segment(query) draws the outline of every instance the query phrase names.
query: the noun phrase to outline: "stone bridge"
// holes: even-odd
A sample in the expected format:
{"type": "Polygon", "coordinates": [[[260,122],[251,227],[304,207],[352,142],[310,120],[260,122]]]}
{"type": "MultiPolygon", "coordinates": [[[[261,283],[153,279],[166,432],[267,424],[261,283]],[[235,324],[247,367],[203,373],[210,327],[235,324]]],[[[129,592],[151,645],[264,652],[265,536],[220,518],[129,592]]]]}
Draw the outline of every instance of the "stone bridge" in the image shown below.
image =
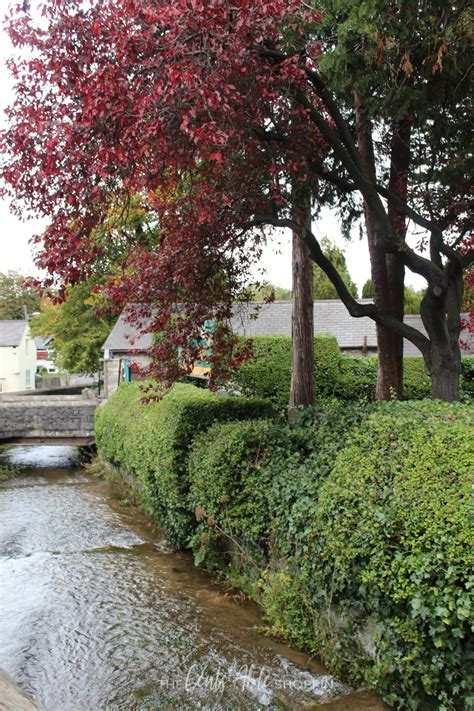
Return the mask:
{"type": "Polygon", "coordinates": [[[86,447],[94,444],[94,414],[99,402],[90,391],[84,391],[82,395],[50,395],[52,396],[7,394],[0,395],[0,444],[69,444],[86,447]]]}

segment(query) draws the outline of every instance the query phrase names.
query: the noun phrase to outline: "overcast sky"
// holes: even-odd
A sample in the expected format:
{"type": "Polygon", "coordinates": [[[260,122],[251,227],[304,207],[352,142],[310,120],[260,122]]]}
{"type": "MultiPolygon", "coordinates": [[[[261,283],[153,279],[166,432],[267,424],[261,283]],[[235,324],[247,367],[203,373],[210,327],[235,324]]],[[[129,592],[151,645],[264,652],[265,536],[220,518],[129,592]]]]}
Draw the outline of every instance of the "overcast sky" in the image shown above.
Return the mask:
{"type": "MultiPolygon", "coordinates": [[[[35,267],[29,243],[30,238],[41,231],[46,223],[34,218],[25,222],[21,221],[10,212],[8,202],[0,200],[0,237],[1,241],[0,258],[0,271],[11,269],[18,270],[27,275],[39,275],[35,267]]],[[[350,244],[343,239],[337,220],[327,212],[320,220],[312,226],[317,236],[327,236],[344,249],[350,273],[360,292],[363,284],[370,275],[369,257],[365,240],[354,239],[350,244]]],[[[266,278],[275,285],[291,288],[291,238],[289,233],[282,232],[279,239],[272,238],[264,251],[262,263],[266,271],[266,278]]],[[[10,42],[2,26],[0,38],[0,95],[1,123],[4,124],[4,108],[11,102],[13,97],[11,80],[5,65],[5,61],[11,52],[10,42]]],[[[423,281],[407,273],[407,282],[419,288],[423,285],[423,281]]]]}

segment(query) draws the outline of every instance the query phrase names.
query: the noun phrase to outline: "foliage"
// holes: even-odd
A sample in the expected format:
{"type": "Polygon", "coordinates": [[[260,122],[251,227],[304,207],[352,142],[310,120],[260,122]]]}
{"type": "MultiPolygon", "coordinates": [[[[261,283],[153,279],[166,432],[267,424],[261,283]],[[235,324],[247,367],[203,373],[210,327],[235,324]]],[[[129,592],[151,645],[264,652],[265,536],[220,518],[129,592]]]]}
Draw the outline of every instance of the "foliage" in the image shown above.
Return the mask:
{"type": "MultiPolygon", "coordinates": [[[[373,400],[375,395],[377,372],[377,357],[346,356],[340,352],[335,338],[331,336],[315,336],[315,385],[316,395],[319,401],[327,397],[334,397],[344,400],[373,400]]],[[[280,410],[286,407],[288,403],[291,375],[291,338],[284,336],[254,337],[252,357],[241,365],[234,375],[234,385],[246,395],[258,396],[270,399],[280,410]]],[[[421,399],[430,396],[431,381],[423,359],[415,356],[405,356],[404,361],[404,400],[421,399]]],[[[473,388],[473,356],[463,356],[461,363],[461,381],[463,393],[467,396],[472,396],[473,388]]]]}
{"type": "MultiPolygon", "coordinates": [[[[424,290],[416,290],[410,286],[404,286],[404,314],[419,314],[420,312],[421,302],[425,292],[424,290]]],[[[362,290],[362,298],[373,298],[374,294],[374,289],[372,279],[369,278],[364,284],[362,290]]]]}
{"type": "MultiPolygon", "coordinates": [[[[245,395],[252,395],[271,399],[280,410],[288,406],[291,376],[291,338],[286,336],[269,336],[252,338],[252,356],[240,366],[235,373],[233,382],[235,387],[242,390],[245,395]]],[[[336,339],[329,335],[317,335],[314,340],[315,360],[315,385],[317,396],[331,393],[331,383],[337,379],[338,367],[340,354],[336,339]]]]}
{"type": "Polygon", "coordinates": [[[373,282],[371,278],[368,279],[367,279],[362,288],[362,298],[373,298],[374,294],[373,282]]]}
{"type": "Polygon", "coordinates": [[[15,271],[9,271],[5,273],[0,273],[0,320],[21,320],[25,318],[24,307],[26,307],[27,314],[31,316],[34,312],[39,310],[40,304],[40,298],[37,292],[32,288],[24,285],[26,277],[15,271]]]}
{"type": "Polygon", "coordinates": [[[377,372],[377,358],[373,357],[368,358],[352,356],[341,356],[339,363],[339,370],[338,375],[332,385],[332,394],[341,399],[353,400],[366,399],[370,401],[374,400],[375,395],[377,372]]]}
{"type": "MultiPolygon", "coordinates": [[[[308,188],[320,201],[345,202],[353,213],[364,200],[374,219],[381,251],[399,254],[405,266],[427,279],[426,307],[438,325],[428,338],[392,319],[395,331],[416,341],[430,365],[448,344],[435,339],[449,312],[437,306],[457,298],[459,278],[474,256],[463,245],[468,209],[468,174],[466,143],[469,114],[468,52],[470,29],[467,0],[455,4],[410,2],[400,8],[375,0],[364,4],[334,0],[324,1],[325,19],[301,0],[258,0],[237,4],[215,0],[204,3],[157,0],[138,12],[134,0],[94,0],[85,7],[81,0],[45,0],[40,24],[28,13],[29,3],[16,0],[9,14],[9,34],[24,56],[11,62],[17,89],[15,102],[8,112],[9,126],[1,133],[2,177],[19,211],[21,203],[52,221],[42,240],[39,264],[61,280],[76,281],[95,264],[100,246],[90,240],[92,229],[101,223],[113,199],[124,202],[129,193],[143,195],[161,230],[161,238],[153,248],[131,233],[122,274],[113,273],[108,291],[116,302],[140,304],[151,318],[150,331],[165,334],[152,348],[154,373],[166,383],[181,376],[174,353],[181,347],[188,370],[196,358],[200,330],[206,320],[226,323],[261,251],[264,227],[288,227],[305,238],[313,260],[326,272],[351,311],[383,323],[385,315],[373,306],[357,304],[323,251],[315,235],[294,219],[299,197],[308,188]],[[413,160],[409,167],[407,194],[400,199],[389,193],[390,179],[385,169],[392,123],[408,114],[412,117],[413,160]],[[383,140],[376,142],[377,175],[368,174],[354,134],[353,88],[367,98],[368,121],[375,120],[383,140]],[[395,207],[422,228],[424,243],[433,235],[430,252],[420,256],[394,228],[388,212],[395,207]]],[[[235,350],[226,327],[216,332],[212,376],[222,360],[235,350]]]]}
{"type": "Polygon", "coordinates": [[[473,398],[474,396],[474,354],[469,356],[464,356],[461,363],[462,367],[462,372],[463,390],[466,396],[473,398]]]}
{"type": "Polygon", "coordinates": [[[471,635],[470,631],[471,513],[472,407],[429,401],[349,405],[342,403],[327,404],[325,416],[304,422],[293,432],[273,422],[217,424],[194,440],[189,460],[190,504],[198,519],[198,528],[190,541],[197,560],[240,581],[249,580],[275,632],[321,656],[332,669],[359,684],[373,686],[396,708],[412,710],[469,708],[471,635]]]}
{"type": "MultiPolygon", "coordinates": [[[[338,246],[327,237],[323,237],[320,242],[323,253],[331,262],[338,271],[349,291],[354,298],[358,296],[356,284],[352,280],[347,265],[344,253],[338,246]]],[[[314,264],[313,267],[313,300],[340,299],[335,287],[327,275],[321,268],[314,264]]]]}
{"type": "Polygon", "coordinates": [[[390,703],[402,708],[414,709],[468,707],[469,688],[470,603],[469,578],[473,563],[469,553],[471,535],[469,518],[471,490],[472,438],[469,434],[473,409],[426,401],[422,403],[392,403],[380,408],[360,426],[337,456],[332,473],[321,485],[317,510],[299,541],[300,551],[306,546],[306,555],[297,552],[291,566],[312,617],[317,639],[326,657],[342,666],[351,666],[351,657],[358,659],[360,681],[375,685],[390,703]]]}
{"type": "Polygon", "coordinates": [[[142,503],[149,514],[163,526],[171,542],[179,547],[185,544],[192,530],[194,518],[185,505],[188,486],[186,471],[187,453],[193,438],[216,421],[235,420],[268,416],[272,414],[272,407],[263,400],[220,396],[207,390],[190,385],[178,384],[164,394],[162,400],[143,404],[142,399],[143,393],[136,383],[122,385],[107,403],[99,408],[96,415],[96,441],[99,454],[106,461],[120,467],[124,472],[135,475],[138,479],[142,503]]]}
{"type": "Polygon", "coordinates": [[[204,562],[209,569],[221,571],[232,565],[239,569],[250,569],[254,579],[259,576],[269,554],[268,525],[271,515],[268,495],[272,474],[268,466],[269,460],[279,451],[285,456],[291,446],[291,434],[285,424],[269,420],[245,420],[241,422],[218,423],[194,440],[188,464],[188,475],[190,483],[189,506],[195,514],[198,524],[190,543],[197,564],[204,562]]]}
{"type": "Polygon", "coordinates": [[[404,314],[419,314],[421,307],[421,302],[426,291],[422,290],[417,291],[413,287],[409,286],[405,286],[404,291],[404,314]]]}
{"type": "Polygon", "coordinates": [[[90,281],[68,288],[63,303],[55,304],[47,299],[43,300],[40,313],[30,320],[31,335],[47,337],[51,336],[54,340],[54,363],[61,369],[74,373],[94,374],[98,371],[102,345],[109,334],[111,328],[117,317],[116,313],[107,312],[97,313],[105,306],[103,298],[94,293],[94,282],[90,281]]]}
{"type": "Polygon", "coordinates": [[[21,470],[18,466],[10,463],[6,463],[0,462],[0,482],[2,482],[18,476],[21,470]]]}
{"type": "Polygon", "coordinates": [[[371,406],[327,401],[323,417],[307,409],[301,410],[295,428],[290,429],[282,423],[267,421],[218,424],[195,439],[191,449],[188,466],[190,485],[189,503],[198,520],[198,527],[190,542],[197,561],[203,562],[211,569],[220,569],[231,575],[239,572],[253,583],[255,593],[256,573],[264,569],[277,548],[284,558],[298,527],[296,516],[308,516],[313,509],[321,477],[329,475],[336,456],[355,424],[368,413],[371,406]],[[319,465],[319,479],[307,475],[310,461],[319,465]],[[295,521],[288,527],[288,511],[295,509],[295,521]]]}
{"type": "Polygon", "coordinates": [[[253,300],[257,302],[266,301],[270,299],[274,301],[291,301],[292,297],[292,290],[284,288],[285,287],[276,286],[270,283],[265,283],[256,289],[252,296],[253,300]]]}

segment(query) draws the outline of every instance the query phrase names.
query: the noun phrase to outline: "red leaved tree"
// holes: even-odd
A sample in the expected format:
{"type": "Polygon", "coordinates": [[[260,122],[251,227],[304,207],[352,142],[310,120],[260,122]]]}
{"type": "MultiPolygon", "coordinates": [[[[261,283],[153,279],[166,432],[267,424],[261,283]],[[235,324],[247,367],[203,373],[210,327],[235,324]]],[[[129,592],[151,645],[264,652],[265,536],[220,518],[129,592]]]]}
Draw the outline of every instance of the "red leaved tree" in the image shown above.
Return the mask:
{"type": "MultiPolygon", "coordinates": [[[[433,395],[447,399],[457,398],[460,365],[459,336],[463,270],[472,260],[472,253],[460,249],[465,230],[464,211],[458,210],[459,235],[443,234],[443,225],[395,194],[367,170],[352,130],[318,72],[318,46],[313,42],[319,17],[302,0],[206,0],[93,0],[87,5],[81,0],[46,0],[41,23],[35,24],[21,2],[10,12],[9,29],[13,43],[28,50],[26,58],[10,65],[16,78],[16,101],[9,111],[9,127],[1,137],[4,182],[17,203],[51,219],[51,224],[43,237],[38,262],[60,280],[74,281],[88,274],[100,258],[104,246],[90,239],[92,229],[100,223],[109,203],[139,192],[160,226],[160,238],[153,250],[132,241],[120,278],[115,275],[108,290],[117,302],[139,304],[135,318],[151,317],[153,330],[159,334],[153,349],[155,375],[169,382],[177,376],[176,348],[183,348],[189,366],[196,355],[202,324],[211,318],[225,325],[260,252],[264,227],[288,227],[304,241],[314,261],[327,273],[352,316],[367,316],[412,341],[420,349],[433,379],[433,395]],[[428,337],[372,305],[358,304],[322,250],[308,223],[305,207],[308,191],[314,196],[321,181],[359,193],[369,211],[377,245],[388,253],[398,254],[408,268],[425,277],[428,287],[423,315],[428,337]],[[394,227],[388,213],[390,205],[428,231],[432,246],[430,258],[417,254],[394,227]]],[[[235,346],[224,325],[214,333],[214,373],[235,346]]]]}

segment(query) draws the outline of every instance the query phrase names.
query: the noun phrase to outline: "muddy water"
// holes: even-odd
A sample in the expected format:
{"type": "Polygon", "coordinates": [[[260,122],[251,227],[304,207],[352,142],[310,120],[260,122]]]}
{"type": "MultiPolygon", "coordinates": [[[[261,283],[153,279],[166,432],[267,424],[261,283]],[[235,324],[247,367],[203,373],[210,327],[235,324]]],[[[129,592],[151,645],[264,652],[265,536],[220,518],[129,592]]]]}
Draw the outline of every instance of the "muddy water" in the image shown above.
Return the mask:
{"type": "Polygon", "coordinates": [[[122,500],[123,492],[115,483],[93,480],[79,466],[75,449],[56,447],[16,447],[1,455],[2,460],[22,467],[18,476],[0,484],[0,664],[37,702],[43,711],[151,711],[157,709],[207,709],[211,710],[306,709],[331,701],[330,709],[353,711],[381,710],[384,706],[371,695],[353,693],[313,660],[261,635],[258,609],[253,604],[235,601],[194,566],[189,555],[173,553],[159,534],[151,528],[142,514],[122,500]]]}

